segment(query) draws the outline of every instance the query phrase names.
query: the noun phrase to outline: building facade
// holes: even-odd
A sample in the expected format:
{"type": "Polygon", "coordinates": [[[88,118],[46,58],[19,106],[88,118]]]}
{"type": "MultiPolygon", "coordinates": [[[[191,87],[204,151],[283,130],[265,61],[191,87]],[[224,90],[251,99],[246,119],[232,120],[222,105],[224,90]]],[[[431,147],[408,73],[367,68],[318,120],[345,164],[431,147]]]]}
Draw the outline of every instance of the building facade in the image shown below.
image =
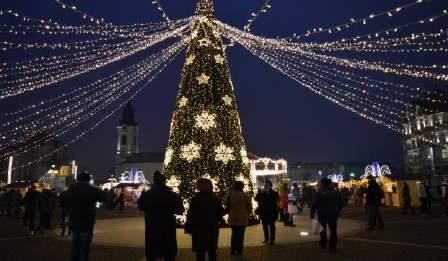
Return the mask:
{"type": "Polygon", "coordinates": [[[122,113],[122,117],[117,128],[117,151],[115,169],[115,176],[119,178],[126,175],[130,172],[135,171],[141,171],[149,183],[152,183],[153,172],[157,170],[162,171],[164,155],[162,152],[139,152],[139,131],[138,124],[135,118],[134,110],[130,102],[128,103],[122,113]]]}
{"type": "Polygon", "coordinates": [[[403,120],[403,128],[404,132],[403,139],[404,165],[406,174],[431,175],[443,176],[448,174],[448,146],[435,145],[437,142],[448,143],[448,94],[437,90],[421,100],[411,102],[406,105],[406,114],[403,120]]]}

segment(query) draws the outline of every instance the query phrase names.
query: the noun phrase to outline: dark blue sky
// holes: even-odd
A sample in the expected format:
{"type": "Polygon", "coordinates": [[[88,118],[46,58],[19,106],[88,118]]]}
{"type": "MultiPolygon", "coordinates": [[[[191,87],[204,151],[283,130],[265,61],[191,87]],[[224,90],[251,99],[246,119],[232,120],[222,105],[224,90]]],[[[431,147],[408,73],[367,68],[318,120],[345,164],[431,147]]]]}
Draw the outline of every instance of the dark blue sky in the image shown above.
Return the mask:
{"type": "MultiPolygon", "coordinates": [[[[249,151],[261,156],[283,157],[291,162],[300,161],[369,161],[380,160],[392,162],[396,166],[401,166],[401,137],[391,131],[359,117],[315,95],[253,56],[239,46],[227,50],[244,134],[249,151]]],[[[295,32],[300,33],[317,26],[333,25],[346,22],[352,17],[361,17],[414,1],[366,0],[302,0],[280,1],[272,0],[272,10],[258,18],[253,27],[254,34],[269,36],[288,36],[295,32]]],[[[168,139],[169,123],[180,79],[180,70],[185,58],[183,52],[154,82],[133,101],[140,128],[141,151],[163,151],[168,139]]],[[[82,165],[98,173],[105,173],[107,169],[113,166],[116,146],[116,126],[121,116],[117,114],[96,130],[74,145],[73,149],[82,165]]],[[[96,0],[94,1],[67,1],[89,13],[117,24],[125,24],[156,21],[160,21],[161,17],[149,0],[96,0]]],[[[58,8],[52,0],[28,1],[5,0],[0,3],[2,9],[13,8],[21,13],[36,17],[51,17],[61,22],[78,23],[82,20],[69,12],[58,8]]],[[[217,17],[228,24],[242,28],[250,13],[261,5],[265,0],[215,0],[217,17]]],[[[369,27],[355,28],[349,32],[356,33],[368,28],[372,31],[429,16],[439,12],[448,6],[447,0],[433,0],[431,3],[414,8],[392,20],[384,19],[369,27]]],[[[43,97],[58,94],[61,88],[68,88],[74,84],[84,84],[99,76],[102,72],[96,72],[41,92],[37,92],[24,98],[13,98],[0,103],[0,109],[7,111],[20,107],[19,103],[33,101],[43,97]]],[[[195,0],[160,0],[169,15],[174,18],[190,16],[193,12],[195,0]]],[[[445,18],[439,22],[426,27],[414,27],[411,31],[436,31],[448,23],[445,18]]],[[[411,83],[425,87],[435,85],[432,81],[414,81],[411,83]]],[[[427,63],[433,58],[417,57],[416,62],[427,63]]],[[[327,35],[311,39],[316,40],[334,39],[327,35]]],[[[402,81],[409,82],[408,78],[402,81]]]]}

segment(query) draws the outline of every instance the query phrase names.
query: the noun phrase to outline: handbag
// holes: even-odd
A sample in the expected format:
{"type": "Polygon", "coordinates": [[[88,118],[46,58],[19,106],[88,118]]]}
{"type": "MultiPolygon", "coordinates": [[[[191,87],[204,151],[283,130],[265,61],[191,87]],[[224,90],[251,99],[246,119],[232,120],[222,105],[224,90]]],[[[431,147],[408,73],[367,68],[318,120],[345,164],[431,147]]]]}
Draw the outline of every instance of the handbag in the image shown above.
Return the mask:
{"type": "Polygon", "coordinates": [[[295,205],[291,203],[289,203],[288,206],[288,214],[293,215],[297,215],[299,212],[298,207],[295,205]]]}
{"type": "Polygon", "coordinates": [[[324,230],[322,226],[317,219],[313,219],[312,222],[312,226],[311,233],[316,235],[323,231],[324,230]]]}

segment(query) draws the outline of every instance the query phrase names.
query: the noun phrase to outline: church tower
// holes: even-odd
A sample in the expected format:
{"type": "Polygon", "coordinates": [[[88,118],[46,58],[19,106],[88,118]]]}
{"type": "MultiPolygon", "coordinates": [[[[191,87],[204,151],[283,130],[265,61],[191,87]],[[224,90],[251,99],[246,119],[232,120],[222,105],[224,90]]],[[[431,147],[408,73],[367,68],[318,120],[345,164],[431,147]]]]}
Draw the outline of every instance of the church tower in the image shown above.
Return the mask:
{"type": "Polygon", "coordinates": [[[134,110],[130,102],[128,102],[125,107],[122,114],[122,118],[117,129],[118,136],[117,139],[117,164],[123,163],[126,158],[135,154],[138,153],[138,125],[135,119],[134,114],[134,110]]]}

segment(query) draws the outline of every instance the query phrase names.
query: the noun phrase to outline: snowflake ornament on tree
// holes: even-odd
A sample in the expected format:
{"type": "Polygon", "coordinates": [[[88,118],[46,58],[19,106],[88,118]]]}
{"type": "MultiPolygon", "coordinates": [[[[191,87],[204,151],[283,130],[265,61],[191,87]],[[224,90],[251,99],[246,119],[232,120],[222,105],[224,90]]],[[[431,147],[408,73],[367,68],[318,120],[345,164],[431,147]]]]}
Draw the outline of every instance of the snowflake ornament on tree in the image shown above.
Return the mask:
{"type": "Polygon", "coordinates": [[[174,152],[173,149],[169,148],[168,147],[165,154],[164,165],[165,166],[166,166],[170,163],[172,159],[173,153],[174,152]]]}
{"type": "Polygon", "coordinates": [[[214,114],[210,114],[206,111],[203,111],[202,113],[196,116],[195,117],[195,126],[196,128],[200,128],[206,131],[207,131],[211,128],[217,127],[216,126],[216,121],[215,123],[216,115],[214,114]]]}
{"type": "Polygon", "coordinates": [[[233,149],[221,143],[218,147],[215,148],[215,159],[216,161],[220,161],[226,164],[230,161],[235,159],[234,155],[233,154],[233,149]]]}
{"type": "Polygon", "coordinates": [[[194,141],[193,141],[188,144],[181,147],[181,158],[187,160],[188,162],[192,162],[195,158],[196,159],[200,158],[200,153],[201,145],[196,144],[194,141]]]}

